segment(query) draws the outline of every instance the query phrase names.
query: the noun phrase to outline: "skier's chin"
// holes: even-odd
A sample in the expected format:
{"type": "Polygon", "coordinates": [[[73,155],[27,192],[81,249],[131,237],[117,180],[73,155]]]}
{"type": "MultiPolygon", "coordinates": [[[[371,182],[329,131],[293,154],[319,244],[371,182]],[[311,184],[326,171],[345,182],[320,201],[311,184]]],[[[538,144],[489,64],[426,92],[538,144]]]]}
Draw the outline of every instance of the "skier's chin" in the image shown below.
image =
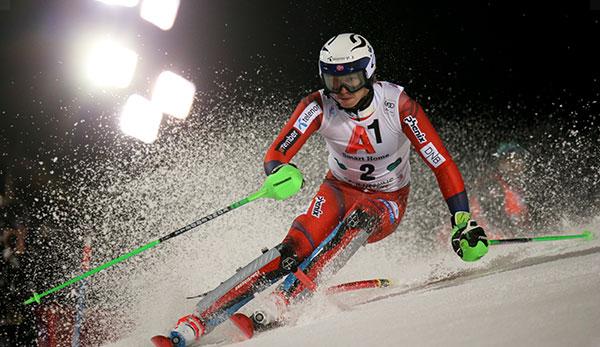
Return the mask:
{"type": "Polygon", "coordinates": [[[342,108],[349,109],[355,107],[359,100],[359,98],[355,95],[349,94],[351,95],[343,95],[345,96],[336,95],[335,98],[336,100],[342,108]]]}

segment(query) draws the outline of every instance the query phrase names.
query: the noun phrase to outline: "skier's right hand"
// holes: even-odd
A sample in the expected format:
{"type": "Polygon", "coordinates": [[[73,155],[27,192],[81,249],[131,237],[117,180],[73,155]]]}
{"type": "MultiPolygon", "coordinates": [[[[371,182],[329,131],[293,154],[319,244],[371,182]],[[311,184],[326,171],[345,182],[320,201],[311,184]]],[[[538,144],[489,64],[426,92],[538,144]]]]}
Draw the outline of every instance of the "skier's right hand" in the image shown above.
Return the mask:
{"type": "Polygon", "coordinates": [[[302,174],[295,164],[282,164],[273,169],[273,170],[267,177],[264,187],[266,187],[269,192],[269,196],[277,200],[284,200],[296,194],[304,185],[304,179],[302,174]]]}
{"type": "Polygon", "coordinates": [[[451,237],[451,243],[454,250],[461,259],[465,261],[476,261],[485,255],[488,251],[488,242],[487,237],[482,227],[478,226],[476,222],[471,219],[471,214],[468,212],[460,211],[455,213],[452,219],[452,223],[453,227],[451,237]]]}

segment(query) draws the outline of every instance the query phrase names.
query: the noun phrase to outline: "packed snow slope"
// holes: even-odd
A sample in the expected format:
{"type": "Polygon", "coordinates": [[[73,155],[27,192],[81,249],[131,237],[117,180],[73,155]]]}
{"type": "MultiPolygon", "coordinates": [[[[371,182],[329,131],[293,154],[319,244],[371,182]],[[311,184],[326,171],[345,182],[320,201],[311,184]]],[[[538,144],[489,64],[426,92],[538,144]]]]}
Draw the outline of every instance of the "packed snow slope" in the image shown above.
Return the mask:
{"type": "Polygon", "coordinates": [[[266,333],[239,346],[280,346],[284,340],[286,346],[513,346],[600,346],[600,266],[600,248],[596,247],[587,251],[571,252],[563,256],[541,258],[542,263],[523,261],[522,267],[489,275],[459,278],[404,294],[380,295],[373,301],[342,312],[330,313],[308,322],[266,333]]]}
{"type": "MultiPolygon", "coordinates": [[[[259,334],[252,339],[235,345],[244,346],[401,346],[600,346],[600,242],[597,238],[590,241],[575,240],[492,246],[487,257],[476,263],[463,263],[449,250],[427,258],[414,258],[402,264],[393,264],[380,258],[384,254],[375,249],[363,248],[331,282],[331,284],[358,279],[381,277],[392,277],[396,284],[390,288],[365,290],[328,297],[318,294],[310,301],[291,309],[290,322],[287,326],[259,334]]],[[[110,346],[149,346],[149,336],[167,331],[176,317],[165,317],[165,321],[142,325],[129,336],[110,346]]],[[[229,345],[231,341],[223,341],[219,331],[215,329],[214,336],[208,336],[199,345],[229,345]]],[[[259,298],[241,310],[247,312],[261,305],[259,298]]],[[[578,226],[573,229],[588,228],[597,233],[598,219],[592,225],[578,226]]]]}

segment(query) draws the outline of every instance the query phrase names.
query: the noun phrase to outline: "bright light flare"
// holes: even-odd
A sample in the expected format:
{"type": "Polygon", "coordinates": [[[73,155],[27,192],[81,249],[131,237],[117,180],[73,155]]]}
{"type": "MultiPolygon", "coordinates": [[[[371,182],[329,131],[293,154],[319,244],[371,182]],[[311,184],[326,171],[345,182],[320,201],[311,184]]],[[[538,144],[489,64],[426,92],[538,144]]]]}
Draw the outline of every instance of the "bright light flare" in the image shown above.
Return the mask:
{"type": "Polygon", "coordinates": [[[162,114],[151,101],[137,94],[133,94],[128,99],[122,111],[120,122],[121,130],[128,135],[137,138],[146,143],[153,143],[157,138],[162,118],[162,114]]]}
{"type": "Polygon", "coordinates": [[[145,20],[155,25],[165,31],[171,29],[175,21],[180,3],[180,0],[143,0],[140,10],[140,16],[145,20]]]}
{"type": "Polygon", "coordinates": [[[109,39],[102,39],[94,44],[88,52],[85,62],[85,66],[86,74],[90,81],[96,85],[102,87],[107,87],[126,88],[130,84],[134,74],[137,63],[138,55],[133,51],[109,39]]]}
{"type": "Polygon", "coordinates": [[[164,113],[180,119],[185,119],[188,115],[191,109],[194,99],[195,91],[195,87],[193,83],[178,75],[169,71],[163,71],[158,77],[153,89],[152,96],[152,102],[164,113]]]}
{"type": "Polygon", "coordinates": [[[120,6],[127,7],[134,7],[138,5],[139,1],[140,0],[96,0],[96,1],[104,3],[110,5],[120,6]]]}

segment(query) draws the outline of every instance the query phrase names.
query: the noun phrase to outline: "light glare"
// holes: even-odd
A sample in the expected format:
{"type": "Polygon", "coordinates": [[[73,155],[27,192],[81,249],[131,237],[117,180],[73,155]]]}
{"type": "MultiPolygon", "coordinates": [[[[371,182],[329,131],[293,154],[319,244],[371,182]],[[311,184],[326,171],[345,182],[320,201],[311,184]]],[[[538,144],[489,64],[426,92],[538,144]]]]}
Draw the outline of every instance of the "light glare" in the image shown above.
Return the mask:
{"type": "Polygon", "coordinates": [[[136,68],[138,55],[133,51],[109,39],[103,39],[95,44],[88,53],[86,61],[86,73],[91,82],[101,87],[107,87],[126,88],[131,82],[136,68]]]}
{"type": "Polygon", "coordinates": [[[140,11],[141,18],[155,25],[163,30],[167,30],[171,29],[175,21],[177,14],[180,2],[179,0],[143,0],[140,11]]]}
{"type": "Polygon", "coordinates": [[[137,94],[133,94],[128,99],[122,111],[120,122],[121,130],[128,135],[136,138],[146,143],[153,143],[157,138],[159,129],[162,118],[162,114],[151,101],[137,94]]]}
{"type": "Polygon", "coordinates": [[[127,7],[134,7],[138,5],[139,1],[140,0],[95,0],[109,5],[113,5],[127,7]]]}
{"type": "Polygon", "coordinates": [[[195,87],[193,83],[178,75],[169,71],[163,71],[158,77],[153,89],[152,96],[152,102],[164,113],[180,119],[185,119],[188,115],[191,109],[194,99],[195,91],[195,87]]]}

